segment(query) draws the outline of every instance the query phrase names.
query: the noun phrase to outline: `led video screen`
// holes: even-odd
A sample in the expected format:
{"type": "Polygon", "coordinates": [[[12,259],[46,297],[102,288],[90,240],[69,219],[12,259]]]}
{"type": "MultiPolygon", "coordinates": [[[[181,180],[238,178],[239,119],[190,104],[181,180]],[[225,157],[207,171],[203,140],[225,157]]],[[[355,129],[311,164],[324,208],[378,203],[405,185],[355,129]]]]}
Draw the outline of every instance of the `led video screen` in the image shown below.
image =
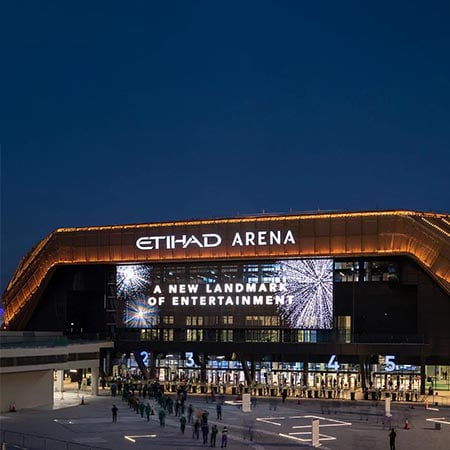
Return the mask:
{"type": "Polygon", "coordinates": [[[299,329],[331,329],[333,324],[333,259],[290,259],[264,262],[221,263],[197,264],[193,263],[164,265],[160,264],[120,265],[116,267],[116,284],[118,301],[123,305],[123,326],[134,328],[152,328],[160,324],[162,316],[168,313],[184,316],[188,314],[208,315],[213,313],[222,314],[259,314],[263,311],[278,315],[284,326],[299,329]]]}

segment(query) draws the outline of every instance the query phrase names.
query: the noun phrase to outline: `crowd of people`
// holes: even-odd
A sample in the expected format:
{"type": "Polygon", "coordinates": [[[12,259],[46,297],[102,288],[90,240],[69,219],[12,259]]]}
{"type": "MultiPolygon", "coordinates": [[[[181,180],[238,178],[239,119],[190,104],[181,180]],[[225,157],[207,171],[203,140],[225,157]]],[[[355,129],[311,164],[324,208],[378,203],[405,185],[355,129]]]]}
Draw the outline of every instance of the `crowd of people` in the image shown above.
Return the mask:
{"type": "MultiPolygon", "coordinates": [[[[208,421],[208,411],[201,409],[195,409],[191,403],[186,407],[188,394],[186,388],[182,385],[178,386],[175,400],[165,392],[164,386],[157,381],[150,383],[142,383],[136,380],[119,378],[114,380],[110,383],[111,393],[112,397],[120,396],[136,414],[148,421],[150,420],[150,416],[155,415],[155,409],[158,408],[158,418],[160,427],[165,427],[167,415],[179,418],[180,428],[181,433],[185,435],[186,425],[189,424],[192,428],[192,439],[200,439],[200,431],[203,439],[203,444],[208,444],[212,447],[216,447],[217,437],[219,430],[215,424],[210,428],[208,421]]],[[[228,428],[223,426],[221,436],[221,448],[227,447],[228,435],[228,428]]],[[[216,407],[217,420],[222,420],[222,402],[217,400],[216,407]]],[[[117,423],[118,409],[115,403],[112,408],[112,422],[117,423]]],[[[215,402],[215,396],[211,398],[215,402]]]]}

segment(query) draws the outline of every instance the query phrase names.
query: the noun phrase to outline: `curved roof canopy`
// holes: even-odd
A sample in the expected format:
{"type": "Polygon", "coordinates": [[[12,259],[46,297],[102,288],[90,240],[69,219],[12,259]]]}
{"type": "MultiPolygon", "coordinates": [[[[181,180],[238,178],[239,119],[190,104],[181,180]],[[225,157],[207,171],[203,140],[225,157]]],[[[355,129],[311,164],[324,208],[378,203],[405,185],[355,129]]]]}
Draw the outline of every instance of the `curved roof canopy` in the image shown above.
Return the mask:
{"type": "Polygon", "coordinates": [[[57,229],[41,241],[24,257],[4,292],[3,299],[6,325],[12,323],[32,300],[37,300],[55,268],[60,265],[192,261],[198,260],[285,258],[295,257],[407,255],[415,259],[450,295],[450,215],[405,211],[377,211],[375,212],[320,213],[293,215],[269,215],[220,219],[183,221],[158,223],[57,229]]]}

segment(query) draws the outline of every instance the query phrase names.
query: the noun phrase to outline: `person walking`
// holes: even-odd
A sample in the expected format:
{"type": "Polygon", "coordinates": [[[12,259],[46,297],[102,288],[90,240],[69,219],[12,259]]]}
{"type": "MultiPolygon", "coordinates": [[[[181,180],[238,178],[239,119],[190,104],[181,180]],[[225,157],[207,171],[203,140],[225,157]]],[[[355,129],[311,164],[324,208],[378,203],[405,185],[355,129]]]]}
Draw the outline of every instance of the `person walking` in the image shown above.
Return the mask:
{"type": "Polygon", "coordinates": [[[216,437],[218,433],[218,429],[216,425],[213,425],[212,429],[211,430],[210,446],[212,447],[216,447],[216,437]]]}
{"type": "Polygon", "coordinates": [[[222,406],[220,402],[218,402],[216,406],[217,420],[222,420],[222,406]]]}
{"type": "Polygon", "coordinates": [[[112,412],[112,422],[115,423],[117,422],[117,415],[118,409],[114,403],[113,406],[111,410],[112,412]]]}
{"type": "Polygon", "coordinates": [[[228,430],[226,426],[224,426],[222,431],[222,435],[221,448],[227,447],[227,440],[228,430]]]}
{"type": "Polygon", "coordinates": [[[180,427],[182,434],[184,434],[187,420],[186,419],[186,418],[183,414],[180,419],[180,427]]]}
{"type": "Polygon", "coordinates": [[[390,433],[389,432],[390,446],[390,450],[395,450],[395,447],[396,433],[393,427],[390,433]]]}

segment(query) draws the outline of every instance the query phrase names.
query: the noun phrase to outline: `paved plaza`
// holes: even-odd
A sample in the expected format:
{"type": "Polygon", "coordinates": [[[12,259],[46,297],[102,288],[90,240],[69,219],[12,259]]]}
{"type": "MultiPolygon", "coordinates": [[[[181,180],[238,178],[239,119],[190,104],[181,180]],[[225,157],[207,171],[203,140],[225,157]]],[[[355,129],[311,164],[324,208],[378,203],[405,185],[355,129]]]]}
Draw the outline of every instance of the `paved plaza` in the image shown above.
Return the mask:
{"type": "MultiPolygon", "coordinates": [[[[192,404],[198,412],[205,411],[209,413],[209,428],[216,424],[219,429],[216,446],[220,448],[222,426],[228,426],[228,448],[239,449],[287,449],[311,447],[311,424],[313,419],[318,419],[320,424],[320,441],[322,449],[349,449],[368,450],[389,449],[389,431],[393,426],[397,433],[396,450],[422,450],[427,449],[450,450],[450,407],[427,409],[421,404],[394,403],[392,407],[392,417],[386,418],[384,414],[384,402],[373,402],[325,400],[300,400],[288,399],[284,404],[279,400],[261,399],[257,398],[251,413],[244,413],[234,398],[228,397],[223,407],[223,420],[216,420],[216,404],[209,402],[202,396],[189,396],[186,405],[192,404]],[[404,429],[406,420],[410,429],[404,429]]],[[[180,432],[179,419],[168,414],[165,428],[159,426],[157,405],[152,401],[156,414],[148,421],[137,414],[119,397],[111,398],[105,390],[99,397],[83,396],[85,405],[81,404],[81,395],[74,392],[56,393],[54,408],[35,410],[24,410],[2,415],[2,439],[7,442],[7,449],[20,448],[46,450],[67,449],[80,450],[91,448],[138,450],[145,449],[181,449],[210,447],[203,444],[201,432],[198,440],[192,438],[193,428],[188,424],[184,435],[180,432]],[[111,410],[113,403],[118,407],[118,423],[112,423],[111,410]]]]}

